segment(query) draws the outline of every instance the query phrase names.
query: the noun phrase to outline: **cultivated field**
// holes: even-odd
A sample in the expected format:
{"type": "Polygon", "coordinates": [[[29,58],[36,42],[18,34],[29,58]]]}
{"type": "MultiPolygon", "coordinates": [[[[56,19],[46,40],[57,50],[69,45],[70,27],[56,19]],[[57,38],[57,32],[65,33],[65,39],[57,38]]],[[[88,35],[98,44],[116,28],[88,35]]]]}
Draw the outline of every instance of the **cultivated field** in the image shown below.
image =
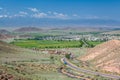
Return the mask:
{"type": "MultiPolygon", "coordinates": [[[[10,43],[24,48],[79,48],[83,46],[85,44],[81,41],[78,41],[74,40],[70,41],[64,40],[30,40],[25,39],[21,40],[16,40],[10,43]]],[[[97,45],[103,42],[95,41],[87,41],[87,44],[90,45],[96,46],[97,45]]]]}

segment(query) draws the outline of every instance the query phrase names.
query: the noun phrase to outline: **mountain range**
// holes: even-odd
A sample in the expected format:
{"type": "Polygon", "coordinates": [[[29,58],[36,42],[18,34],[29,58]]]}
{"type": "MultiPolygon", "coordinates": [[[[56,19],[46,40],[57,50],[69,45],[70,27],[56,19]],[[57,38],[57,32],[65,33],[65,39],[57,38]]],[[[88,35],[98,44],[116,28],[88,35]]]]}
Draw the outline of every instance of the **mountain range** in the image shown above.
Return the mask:
{"type": "Polygon", "coordinates": [[[47,18],[27,18],[21,17],[23,18],[19,17],[20,18],[16,17],[18,18],[0,18],[0,26],[3,27],[25,27],[29,26],[40,27],[87,27],[85,26],[89,27],[87,26],[92,27],[119,27],[120,25],[120,21],[115,20],[101,19],[53,19],[49,18],[51,19],[47,18]]]}

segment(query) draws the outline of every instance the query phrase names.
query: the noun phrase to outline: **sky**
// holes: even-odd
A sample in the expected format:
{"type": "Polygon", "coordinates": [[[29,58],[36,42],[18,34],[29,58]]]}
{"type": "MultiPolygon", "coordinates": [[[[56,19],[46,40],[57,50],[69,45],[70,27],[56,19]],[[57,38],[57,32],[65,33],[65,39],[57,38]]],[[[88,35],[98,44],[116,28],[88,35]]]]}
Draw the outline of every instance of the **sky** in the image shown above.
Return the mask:
{"type": "Polygon", "coordinates": [[[120,0],[0,0],[0,18],[2,22],[3,18],[9,19],[18,18],[25,18],[46,19],[61,19],[65,20],[74,19],[74,20],[81,19],[97,19],[114,20],[120,20],[120,0]]]}

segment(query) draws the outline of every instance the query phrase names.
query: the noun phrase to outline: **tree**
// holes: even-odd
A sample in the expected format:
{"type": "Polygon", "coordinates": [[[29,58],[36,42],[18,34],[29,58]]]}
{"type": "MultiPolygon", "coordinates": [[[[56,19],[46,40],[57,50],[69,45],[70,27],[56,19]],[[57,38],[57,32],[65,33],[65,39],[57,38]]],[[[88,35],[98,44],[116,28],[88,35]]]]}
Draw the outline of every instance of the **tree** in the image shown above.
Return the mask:
{"type": "Polygon", "coordinates": [[[65,54],[65,57],[68,59],[70,59],[71,54],[65,54]]]}

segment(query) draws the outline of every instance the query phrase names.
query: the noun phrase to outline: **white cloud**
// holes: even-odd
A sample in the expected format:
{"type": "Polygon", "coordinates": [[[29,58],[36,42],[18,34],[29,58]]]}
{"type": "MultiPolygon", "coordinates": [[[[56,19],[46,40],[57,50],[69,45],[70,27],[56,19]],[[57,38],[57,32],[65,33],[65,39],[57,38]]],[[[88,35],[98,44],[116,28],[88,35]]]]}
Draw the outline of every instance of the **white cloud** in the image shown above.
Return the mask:
{"type": "Polygon", "coordinates": [[[55,15],[59,14],[57,12],[53,12],[54,16],[55,15]]]}
{"type": "Polygon", "coordinates": [[[65,17],[68,16],[61,13],[56,16],[61,17],[65,17]]]}
{"type": "MultiPolygon", "coordinates": [[[[6,14],[8,15],[0,15],[0,18],[3,18],[3,17],[14,18],[14,17],[34,17],[34,18],[58,18],[58,19],[68,19],[70,16],[67,15],[68,14],[58,13],[58,12],[52,12],[53,11],[41,12],[37,8],[26,8],[29,9],[30,11],[27,10],[27,11],[20,11],[18,13],[12,14],[8,12],[6,14]],[[30,11],[32,11],[31,13],[30,11]],[[34,13],[33,13],[34,12],[34,13]],[[8,14],[7,14],[8,13],[8,14]]],[[[0,7],[0,9],[4,9],[0,7]]]]}
{"type": "Polygon", "coordinates": [[[29,14],[27,12],[21,11],[20,10],[19,14],[25,15],[29,14]]]}
{"type": "Polygon", "coordinates": [[[28,15],[28,13],[23,11],[21,11],[17,14],[12,15],[14,16],[10,16],[10,18],[15,17],[26,17],[24,16],[28,15]]]}
{"type": "Polygon", "coordinates": [[[27,8],[33,12],[38,12],[40,11],[36,8],[27,8]]]}
{"type": "Polygon", "coordinates": [[[39,18],[46,18],[48,15],[46,13],[40,12],[42,13],[36,13],[32,15],[32,17],[39,18]]]}
{"type": "Polygon", "coordinates": [[[68,15],[61,13],[53,12],[54,19],[55,18],[62,18],[63,19],[68,18],[68,15]]]}
{"type": "Polygon", "coordinates": [[[77,14],[73,14],[74,18],[75,17],[79,16],[77,14]]]}
{"type": "Polygon", "coordinates": [[[10,16],[7,15],[0,15],[0,18],[6,18],[10,16]]]}
{"type": "Polygon", "coordinates": [[[63,19],[67,19],[68,17],[66,14],[54,12],[50,12],[48,11],[47,13],[41,12],[33,14],[32,17],[37,18],[56,18],[63,19]]]}

